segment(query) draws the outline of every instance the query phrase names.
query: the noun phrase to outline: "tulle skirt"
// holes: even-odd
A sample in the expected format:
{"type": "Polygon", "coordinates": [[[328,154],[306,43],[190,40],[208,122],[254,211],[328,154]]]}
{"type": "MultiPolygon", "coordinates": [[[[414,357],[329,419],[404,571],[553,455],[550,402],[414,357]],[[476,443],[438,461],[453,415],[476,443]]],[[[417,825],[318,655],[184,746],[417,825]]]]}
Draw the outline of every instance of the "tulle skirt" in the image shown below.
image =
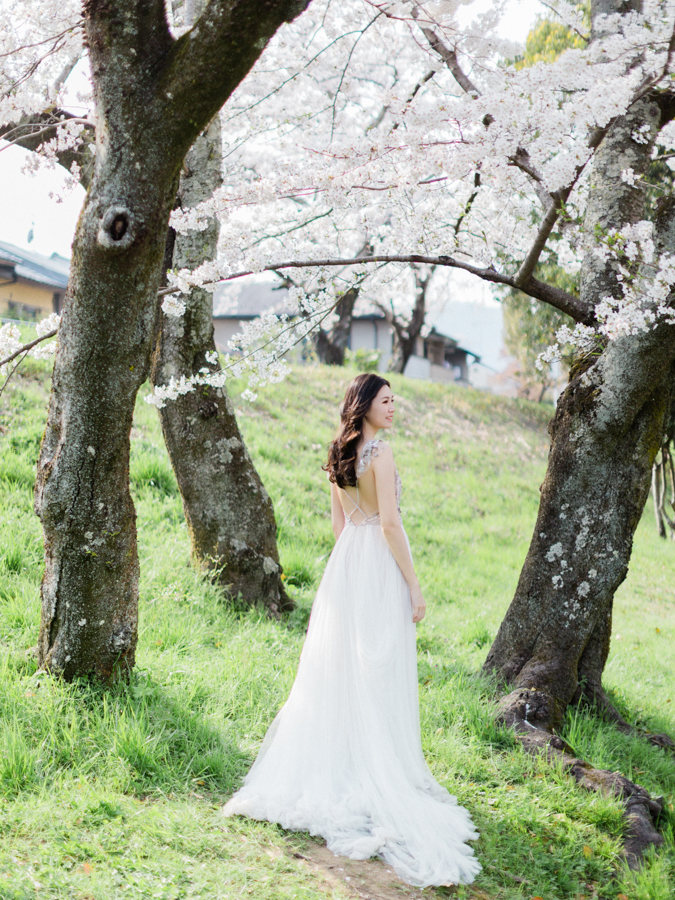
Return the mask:
{"type": "Polygon", "coordinates": [[[423,757],[420,738],[416,649],[409,589],[376,521],[355,526],[347,523],[332,552],[316,596],[295,682],[287,701],[269,729],[258,756],[242,786],[225,807],[223,812],[278,823],[283,827],[322,836],[332,852],[358,860],[380,855],[406,883],[417,886],[472,882],[481,867],[466,841],[479,837],[468,813],[432,776],[423,757]]]}

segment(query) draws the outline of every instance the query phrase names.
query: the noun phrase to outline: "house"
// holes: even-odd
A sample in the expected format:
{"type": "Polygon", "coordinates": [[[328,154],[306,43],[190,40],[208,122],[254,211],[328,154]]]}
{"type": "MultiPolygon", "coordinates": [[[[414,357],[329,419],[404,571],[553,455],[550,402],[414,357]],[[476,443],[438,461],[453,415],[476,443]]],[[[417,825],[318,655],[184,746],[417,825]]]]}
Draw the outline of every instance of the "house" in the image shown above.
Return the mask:
{"type": "Polygon", "coordinates": [[[434,327],[425,337],[419,336],[417,340],[416,353],[410,357],[403,373],[409,377],[425,379],[435,381],[453,381],[469,384],[469,367],[471,362],[480,362],[480,357],[476,354],[459,346],[456,340],[438,331],[434,327]]]}
{"type": "Polygon", "coordinates": [[[14,319],[39,320],[54,312],[61,313],[67,286],[70,261],[55,253],[50,256],[46,256],[21,249],[9,243],[0,242],[0,317],[14,319]]]}
{"type": "MultiPolygon", "coordinates": [[[[239,284],[221,283],[214,292],[214,339],[219,350],[225,351],[232,337],[240,331],[242,322],[252,320],[269,311],[278,314],[293,314],[287,305],[287,290],[270,282],[240,282],[239,284]]],[[[478,355],[459,346],[457,341],[432,329],[426,337],[417,339],[416,355],[409,359],[404,373],[409,377],[441,381],[456,381],[469,384],[469,358],[479,362],[478,355]]],[[[376,350],[380,352],[379,371],[386,371],[392,354],[393,342],[393,330],[379,311],[353,315],[351,325],[348,346],[350,350],[376,350]]]]}

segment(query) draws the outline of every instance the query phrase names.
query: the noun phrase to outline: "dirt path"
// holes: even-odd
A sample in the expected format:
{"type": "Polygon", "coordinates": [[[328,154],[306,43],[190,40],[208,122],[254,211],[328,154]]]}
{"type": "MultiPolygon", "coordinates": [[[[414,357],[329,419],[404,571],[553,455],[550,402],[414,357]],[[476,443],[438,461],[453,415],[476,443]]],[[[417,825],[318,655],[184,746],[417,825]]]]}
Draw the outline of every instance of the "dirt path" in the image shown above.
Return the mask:
{"type": "MultiPolygon", "coordinates": [[[[337,889],[339,895],[366,900],[437,900],[456,896],[457,889],[453,887],[435,888],[415,888],[403,882],[388,865],[377,859],[360,861],[336,856],[326,848],[325,844],[313,841],[306,841],[301,845],[290,843],[289,852],[294,858],[302,861],[328,889],[327,895],[337,889]]],[[[467,900],[490,900],[487,894],[478,889],[470,888],[467,894],[467,900]]]]}

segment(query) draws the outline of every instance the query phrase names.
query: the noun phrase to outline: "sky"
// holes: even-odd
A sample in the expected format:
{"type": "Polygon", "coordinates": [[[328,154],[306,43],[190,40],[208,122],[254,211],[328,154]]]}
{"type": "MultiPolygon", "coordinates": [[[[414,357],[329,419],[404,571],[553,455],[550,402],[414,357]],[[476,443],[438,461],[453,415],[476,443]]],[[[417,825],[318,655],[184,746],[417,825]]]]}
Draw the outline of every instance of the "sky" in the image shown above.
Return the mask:
{"type": "MultiPolygon", "coordinates": [[[[35,175],[24,173],[23,169],[30,154],[14,146],[0,144],[0,181],[6,213],[0,220],[0,240],[49,256],[54,252],[69,258],[71,243],[84,196],[84,190],[80,187],[65,190],[63,173],[59,166],[53,169],[43,169],[35,175]],[[28,237],[32,230],[34,239],[29,243],[28,237]]],[[[539,0],[510,0],[500,31],[503,37],[515,41],[523,41],[537,14],[544,10],[539,0]]],[[[488,7],[494,0],[477,0],[469,9],[479,11],[488,7]]],[[[464,295],[467,301],[480,302],[485,293],[477,291],[475,299],[468,290],[464,295]]]]}

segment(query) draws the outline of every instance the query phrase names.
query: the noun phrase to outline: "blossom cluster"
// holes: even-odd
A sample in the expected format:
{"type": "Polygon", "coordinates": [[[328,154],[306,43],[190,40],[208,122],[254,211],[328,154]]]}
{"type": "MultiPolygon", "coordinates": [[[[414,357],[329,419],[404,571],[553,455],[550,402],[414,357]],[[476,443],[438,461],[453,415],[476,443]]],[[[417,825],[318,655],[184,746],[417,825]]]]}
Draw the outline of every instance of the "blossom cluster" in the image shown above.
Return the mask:
{"type": "MultiPolygon", "coordinates": [[[[37,359],[46,359],[53,355],[57,346],[57,340],[51,340],[47,343],[41,342],[32,347],[27,347],[32,341],[24,342],[19,327],[13,323],[9,323],[0,327],[0,361],[5,360],[11,356],[15,358],[0,367],[0,377],[8,377],[19,362],[27,356],[37,359]]],[[[61,317],[53,313],[34,325],[39,339],[43,338],[51,332],[58,329],[61,317]]]]}
{"type": "MultiPolygon", "coordinates": [[[[281,29],[223,110],[225,175],[223,187],[200,206],[174,211],[171,222],[178,231],[203,228],[214,216],[221,222],[220,258],[193,271],[185,269],[170,275],[172,285],[183,292],[244,272],[258,272],[289,260],[356,257],[365,244],[373,255],[449,255],[482,266],[518,267],[531,246],[551,194],[571,186],[563,224],[551,236],[542,257],[575,274],[581,267],[585,239],[581,225],[589,191],[588,164],[594,156],[587,137],[627,111],[645,80],[657,82],[665,63],[673,21],[673,5],[647,1],[643,13],[599,17],[593,28],[598,36],[584,49],[568,50],[555,61],[517,69],[503,62],[512,52],[496,37],[497,5],[482,18],[461,29],[457,17],[459,3],[375,4],[350,0],[338,5],[316,0],[302,17],[281,29]],[[426,39],[423,27],[432,27],[473,81],[475,89],[465,93],[426,39]],[[527,152],[526,166],[516,164],[524,147],[527,152]]],[[[361,285],[360,299],[390,300],[398,308],[410,303],[411,291],[393,291],[373,265],[361,285]]],[[[620,308],[597,310],[603,334],[614,335],[628,319],[633,297],[626,297],[620,308]]],[[[562,20],[580,32],[585,27],[572,3],[553,3],[562,20]]],[[[655,138],[647,122],[632,129],[637,154],[655,138]]],[[[629,157],[621,176],[626,186],[637,187],[641,177],[629,157]]],[[[581,325],[561,337],[580,346],[592,338],[581,325]]],[[[675,135],[664,130],[659,146],[675,145],[675,135]]]]}
{"type": "MultiPolygon", "coordinates": [[[[542,217],[564,191],[565,209],[540,258],[573,273],[579,270],[588,240],[582,227],[590,190],[590,169],[598,142],[589,138],[632,109],[645,84],[657,89],[667,79],[675,11],[673,0],[644,0],[641,10],[594,18],[592,40],[582,49],[569,49],[552,62],[519,68],[511,63],[519,49],[498,37],[500,2],[474,14],[463,0],[376,1],[372,0],[315,0],[299,18],[281,27],[223,109],[223,184],[208,201],[174,211],[171,224],[180,232],[204,229],[214,217],[220,224],[219,259],[168,275],[177,295],[247,272],[282,269],[287,261],[411,255],[446,256],[515,274],[536,239],[542,217]],[[450,59],[466,74],[459,79],[450,59]]],[[[384,270],[365,261],[350,272],[340,268],[293,269],[290,316],[268,315],[248,324],[221,366],[215,361],[192,378],[157,388],[149,400],[159,405],[203,383],[218,387],[229,374],[248,375],[249,391],[283,374],[283,355],[321,322],[330,322],[336,299],[350,285],[359,285],[359,303],[375,302],[397,310],[411,305],[411,276],[400,266],[384,270]]],[[[0,122],[14,122],[63,99],[63,72],[83,52],[79,0],[18,0],[0,10],[0,122]]],[[[598,250],[616,273],[622,296],[602,299],[596,311],[598,330],[578,326],[561,334],[559,340],[582,346],[597,338],[634,334],[667,316],[672,263],[657,255],[644,222],[608,235],[598,250]]],[[[643,189],[643,154],[675,151],[675,122],[654,134],[648,121],[634,124],[616,179],[627,192],[643,189]]],[[[81,139],[84,121],[71,121],[42,149],[43,157],[52,162],[81,139]]],[[[554,0],[548,6],[570,27],[583,34],[585,27],[576,4],[554,0]]],[[[175,36],[191,27],[180,4],[166,6],[175,36]]],[[[172,293],[161,304],[167,316],[184,314],[185,301],[172,293]]],[[[450,281],[439,276],[437,293],[450,292],[450,281]]]]}
{"type": "Polygon", "coordinates": [[[653,224],[646,219],[619,229],[610,229],[601,236],[595,254],[604,262],[612,262],[614,274],[620,288],[620,297],[604,296],[595,307],[595,327],[578,324],[573,329],[564,325],[556,334],[556,342],[539,356],[536,365],[540,368],[560,357],[565,347],[588,350],[602,337],[610,341],[621,337],[632,336],[648,331],[659,323],[675,323],[675,309],[673,305],[673,294],[675,286],[675,254],[664,252],[657,256],[653,234],[653,224]]]}
{"type": "MultiPolygon", "coordinates": [[[[244,400],[254,401],[257,395],[253,389],[283,380],[289,370],[285,356],[320,324],[329,318],[341,296],[333,282],[326,284],[326,273],[312,272],[306,275],[306,287],[294,286],[289,290],[287,300],[289,311],[279,314],[269,311],[252,320],[241,323],[243,329],[230,340],[228,351],[220,363],[217,353],[206,353],[206,361],[212,369],[205,366],[191,377],[171,378],[167,384],[155,386],[145,400],[150,404],[162,409],[170,401],[196,390],[199,386],[208,385],[216,389],[222,388],[229,377],[247,377],[248,386],[241,395],[244,400]]],[[[353,286],[353,282],[347,282],[345,290],[353,286]]]]}

